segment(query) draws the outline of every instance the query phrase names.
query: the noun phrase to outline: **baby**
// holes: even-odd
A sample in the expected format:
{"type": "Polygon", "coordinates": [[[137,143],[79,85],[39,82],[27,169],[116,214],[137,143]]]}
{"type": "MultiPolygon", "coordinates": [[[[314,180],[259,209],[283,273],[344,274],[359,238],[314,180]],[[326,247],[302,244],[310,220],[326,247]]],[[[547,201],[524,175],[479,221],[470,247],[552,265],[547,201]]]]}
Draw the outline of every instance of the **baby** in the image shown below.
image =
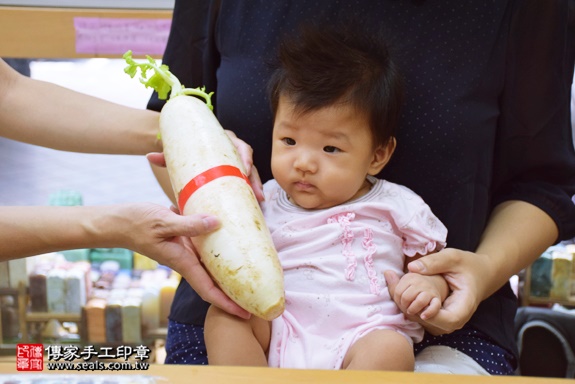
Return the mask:
{"type": "MultiPolygon", "coordinates": [[[[285,276],[286,308],[284,313],[270,323],[255,317],[248,320],[241,319],[212,306],[206,318],[205,335],[210,365],[264,365],[293,368],[414,370],[413,342],[421,341],[423,330],[418,323],[407,320],[390,297],[383,274],[387,269],[403,275],[406,258],[419,257],[445,247],[447,230],[418,195],[407,188],[375,177],[389,161],[396,146],[395,132],[398,125],[403,96],[402,81],[385,39],[380,33],[368,33],[358,28],[337,28],[306,26],[297,37],[284,40],[280,45],[277,68],[270,79],[270,95],[274,118],[272,157],[271,163],[274,179],[264,185],[265,198],[262,209],[278,252],[285,276]]],[[[432,317],[436,314],[448,292],[448,286],[441,276],[429,277],[414,275],[407,296],[413,298],[408,312],[432,317]]]]}

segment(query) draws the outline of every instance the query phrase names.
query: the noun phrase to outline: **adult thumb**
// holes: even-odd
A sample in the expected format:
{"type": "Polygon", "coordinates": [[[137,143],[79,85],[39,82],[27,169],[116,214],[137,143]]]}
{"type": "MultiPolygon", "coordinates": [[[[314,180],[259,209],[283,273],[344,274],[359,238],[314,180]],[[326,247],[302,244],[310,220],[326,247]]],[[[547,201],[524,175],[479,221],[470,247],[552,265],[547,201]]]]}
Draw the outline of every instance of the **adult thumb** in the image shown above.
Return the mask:
{"type": "Polygon", "coordinates": [[[152,164],[159,167],[165,168],[166,166],[166,162],[165,157],[163,153],[155,152],[151,152],[153,153],[148,153],[146,156],[147,160],[152,164]]]}
{"type": "Polygon", "coordinates": [[[201,214],[185,216],[181,216],[177,214],[173,214],[172,219],[165,229],[167,235],[171,237],[178,236],[194,237],[206,234],[220,227],[220,222],[217,217],[209,215],[203,215],[201,214]]]}
{"type": "Polygon", "coordinates": [[[407,266],[408,270],[411,272],[429,276],[432,275],[441,274],[453,269],[454,266],[459,265],[456,258],[457,256],[455,249],[447,248],[438,252],[430,254],[411,262],[407,266]]]}

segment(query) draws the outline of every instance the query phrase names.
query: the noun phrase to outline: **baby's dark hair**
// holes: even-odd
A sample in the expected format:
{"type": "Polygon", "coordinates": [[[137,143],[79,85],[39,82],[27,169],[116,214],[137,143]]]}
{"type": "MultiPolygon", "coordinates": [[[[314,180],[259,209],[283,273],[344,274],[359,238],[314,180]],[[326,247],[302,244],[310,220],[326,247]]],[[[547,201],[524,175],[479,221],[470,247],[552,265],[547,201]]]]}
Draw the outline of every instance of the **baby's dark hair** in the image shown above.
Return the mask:
{"type": "Polygon", "coordinates": [[[390,43],[382,30],[369,31],[360,25],[331,26],[308,24],[300,29],[299,34],[283,39],[280,44],[274,71],[271,77],[268,87],[273,115],[276,115],[280,96],[287,96],[294,105],[297,113],[305,113],[342,103],[350,103],[360,113],[364,113],[368,119],[375,146],[387,144],[390,138],[395,136],[404,99],[403,80],[396,63],[392,58],[390,43]]]}

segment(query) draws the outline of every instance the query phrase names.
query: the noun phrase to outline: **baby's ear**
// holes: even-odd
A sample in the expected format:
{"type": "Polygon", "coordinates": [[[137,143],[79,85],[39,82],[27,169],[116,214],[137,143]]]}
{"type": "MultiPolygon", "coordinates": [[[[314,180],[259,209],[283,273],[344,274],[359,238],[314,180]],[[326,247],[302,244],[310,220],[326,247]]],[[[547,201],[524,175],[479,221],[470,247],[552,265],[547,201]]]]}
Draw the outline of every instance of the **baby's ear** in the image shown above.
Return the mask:
{"type": "Polygon", "coordinates": [[[389,161],[396,147],[396,141],[395,137],[391,137],[386,144],[378,146],[374,151],[373,158],[368,171],[368,174],[373,176],[379,173],[389,161]]]}

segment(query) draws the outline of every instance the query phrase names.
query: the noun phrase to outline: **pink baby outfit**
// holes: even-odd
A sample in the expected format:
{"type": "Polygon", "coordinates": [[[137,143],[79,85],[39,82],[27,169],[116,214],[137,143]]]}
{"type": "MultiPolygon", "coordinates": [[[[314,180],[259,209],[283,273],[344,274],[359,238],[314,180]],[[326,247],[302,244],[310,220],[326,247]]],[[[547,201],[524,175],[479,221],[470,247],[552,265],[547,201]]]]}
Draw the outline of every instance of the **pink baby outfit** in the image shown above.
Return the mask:
{"type": "Polygon", "coordinates": [[[276,246],[285,275],[286,311],[273,322],[268,364],[273,367],[331,369],[339,369],[350,346],[359,338],[376,329],[393,329],[416,342],[422,339],[423,330],[418,324],[407,320],[390,297],[383,274],[386,269],[403,275],[404,255],[426,254],[445,245],[447,230],[420,197],[406,187],[369,177],[373,186],[367,194],[349,203],[323,210],[305,210],[293,204],[274,179],[264,185],[265,199],[262,208],[276,246]]]}

